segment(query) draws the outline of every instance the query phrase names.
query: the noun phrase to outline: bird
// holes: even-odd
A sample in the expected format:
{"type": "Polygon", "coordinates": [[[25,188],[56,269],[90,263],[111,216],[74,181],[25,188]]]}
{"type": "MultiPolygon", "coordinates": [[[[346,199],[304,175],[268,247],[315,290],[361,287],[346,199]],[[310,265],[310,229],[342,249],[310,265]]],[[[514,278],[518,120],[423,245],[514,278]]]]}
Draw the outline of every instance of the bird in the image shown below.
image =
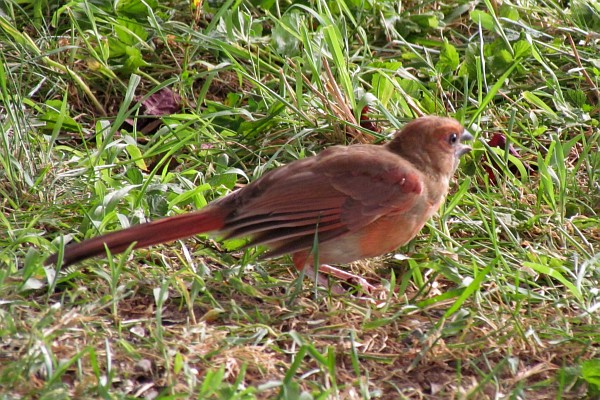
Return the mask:
{"type": "MultiPolygon", "coordinates": [[[[384,145],[358,144],[330,146],[316,155],[297,160],[269,171],[260,178],[196,211],[161,218],[71,244],[46,259],[45,265],[58,264],[67,266],[95,256],[120,253],[131,247],[137,249],[186,238],[201,233],[208,233],[222,238],[245,237],[249,239],[245,246],[265,245],[270,250],[263,256],[270,258],[290,254],[297,270],[323,286],[330,282],[322,274],[359,284],[367,293],[376,288],[363,278],[333,266],[383,255],[393,251],[413,239],[444,202],[448,192],[451,179],[458,166],[460,157],[472,149],[463,142],[473,140],[473,136],[456,120],[448,117],[426,116],[411,120],[384,145]]],[[[344,291],[338,283],[336,293],[344,291]]]]}

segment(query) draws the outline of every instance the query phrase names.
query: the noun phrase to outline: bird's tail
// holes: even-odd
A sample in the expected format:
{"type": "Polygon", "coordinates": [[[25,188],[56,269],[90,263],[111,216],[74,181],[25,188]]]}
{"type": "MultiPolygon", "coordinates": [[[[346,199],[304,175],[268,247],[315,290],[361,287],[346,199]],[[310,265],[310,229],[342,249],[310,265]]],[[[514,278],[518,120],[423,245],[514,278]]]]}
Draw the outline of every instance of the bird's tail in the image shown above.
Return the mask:
{"type": "MultiPolygon", "coordinates": [[[[156,244],[168,242],[202,233],[218,231],[222,229],[224,224],[224,217],[218,208],[209,207],[203,210],[164,218],[106,234],[66,246],[63,254],[62,265],[67,266],[91,257],[106,254],[107,247],[113,255],[122,252],[135,242],[134,248],[144,248],[156,244]]],[[[45,261],[45,265],[55,264],[59,258],[56,252],[45,261]]]]}

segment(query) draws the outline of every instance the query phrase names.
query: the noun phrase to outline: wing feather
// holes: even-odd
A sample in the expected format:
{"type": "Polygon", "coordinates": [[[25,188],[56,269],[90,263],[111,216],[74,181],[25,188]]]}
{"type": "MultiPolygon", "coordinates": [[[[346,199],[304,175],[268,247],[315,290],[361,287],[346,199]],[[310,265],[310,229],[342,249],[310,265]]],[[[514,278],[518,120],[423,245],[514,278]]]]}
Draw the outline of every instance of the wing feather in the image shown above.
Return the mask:
{"type": "Polygon", "coordinates": [[[381,146],[367,145],[357,145],[349,147],[332,147],[322,152],[318,156],[292,163],[268,173],[253,184],[225,198],[234,210],[226,219],[224,229],[228,237],[241,236],[250,236],[251,240],[248,245],[264,244],[272,248],[271,256],[312,248],[316,233],[321,243],[360,229],[385,215],[408,211],[424,190],[421,173],[408,162],[381,146]]]}

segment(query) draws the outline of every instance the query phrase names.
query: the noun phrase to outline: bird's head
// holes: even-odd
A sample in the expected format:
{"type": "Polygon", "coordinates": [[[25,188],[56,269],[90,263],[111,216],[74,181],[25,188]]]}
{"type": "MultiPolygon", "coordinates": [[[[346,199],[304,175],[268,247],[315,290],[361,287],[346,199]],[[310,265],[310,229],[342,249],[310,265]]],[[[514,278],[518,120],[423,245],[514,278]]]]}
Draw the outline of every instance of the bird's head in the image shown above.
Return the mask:
{"type": "Polygon", "coordinates": [[[458,165],[460,157],[472,149],[462,142],[472,140],[473,136],[457,121],[451,118],[428,116],[411,121],[400,131],[396,133],[392,141],[387,144],[389,150],[412,162],[420,171],[446,175],[451,175],[458,165]]]}

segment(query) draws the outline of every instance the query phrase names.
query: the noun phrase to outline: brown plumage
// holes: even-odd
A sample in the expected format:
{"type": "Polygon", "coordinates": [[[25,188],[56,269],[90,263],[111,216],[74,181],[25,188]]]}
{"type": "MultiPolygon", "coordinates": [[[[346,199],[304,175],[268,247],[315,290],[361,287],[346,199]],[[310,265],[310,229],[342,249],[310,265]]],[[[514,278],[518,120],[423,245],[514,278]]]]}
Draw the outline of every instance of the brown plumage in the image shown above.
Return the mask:
{"type": "MultiPolygon", "coordinates": [[[[212,232],[225,237],[251,237],[250,245],[263,244],[270,248],[269,257],[291,253],[297,270],[306,270],[309,276],[314,276],[312,254],[316,233],[318,240],[318,260],[320,264],[341,264],[390,252],[411,240],[438,209],[444,200],[459,158],[471,149],[460,142],[472,138],[455,119],[435,117],[423,117],[408,123],[390,142],[383,146],[364,144],[331,147],[312,157],[296,161],[269,172],[259,179],[243,188],[211,203],[199,211],[164,218],[69,245],[65,249],[62,262],[67,265],[92,257],[105,254],[107,246],[113,254],[124,251],[134,242],[136,249],[175,240],[206,232],[212,232]]],[[[348,274],[327,265],[319,268],[337,276],[346,278],[348,274]]],[[[57,263],[57,253],[46,260],[46,264],[57,263]]]]}

